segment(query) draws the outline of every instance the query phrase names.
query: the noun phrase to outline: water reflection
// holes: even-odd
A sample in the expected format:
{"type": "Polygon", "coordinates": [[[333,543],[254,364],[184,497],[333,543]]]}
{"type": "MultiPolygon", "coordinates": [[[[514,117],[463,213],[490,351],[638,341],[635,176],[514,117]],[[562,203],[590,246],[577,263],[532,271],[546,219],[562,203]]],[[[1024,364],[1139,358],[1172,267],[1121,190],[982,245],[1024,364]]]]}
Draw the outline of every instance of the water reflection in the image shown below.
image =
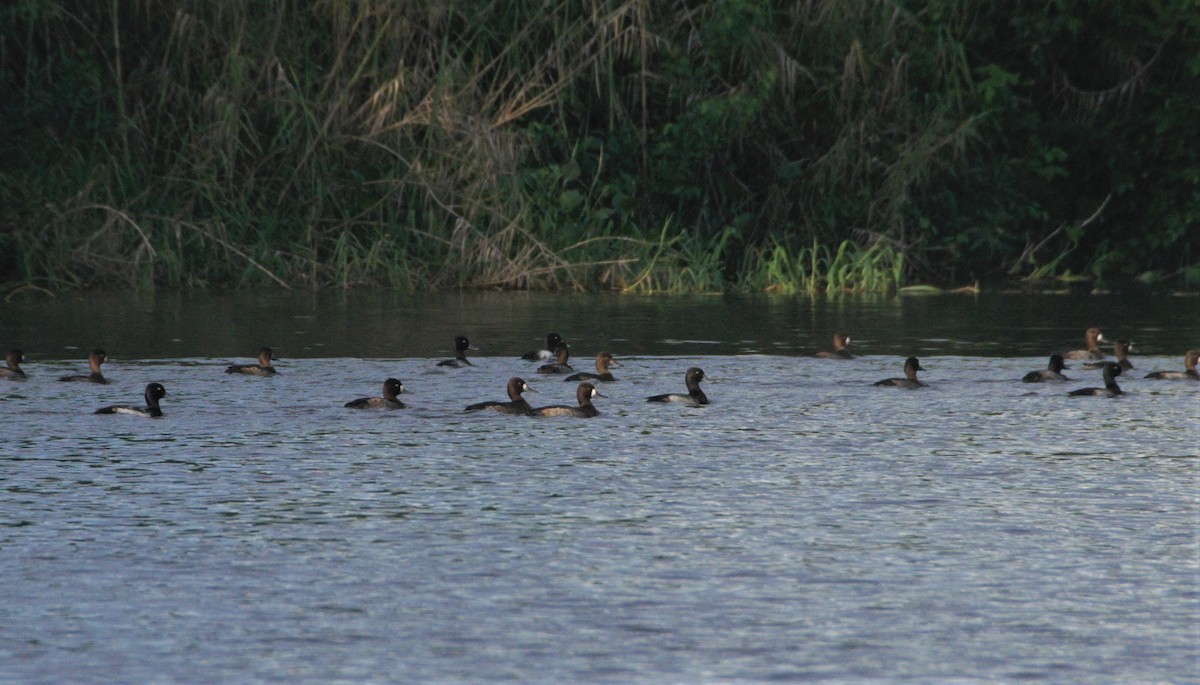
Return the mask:
{"type": "Polygon", "coordinates": [[[210,357],[244,360],[266,343],[282,358],[337,357],[386,358],[443,356],[455,335],[466,334],[479,348],[478,356],[516,356],[542,343],[548,330],[562,332],[578,359],[605,349],[626,354],[803,354],[826,348],[833,331],[847,331],[854,340],[852,350],[861,354],[1007,356],[1037,356],[1081,344],[1084,329],[1099,325],[1111,340],[1122,337],[1136,341],[1139,354],[1180,355],[1200,339],[1200,299],[1144,293],[1115,296],[1016,295],[992,294],[927,297],[844,296],[824,298],[737,295],[656,297],[603,294],[369,292],[265,293],[66,294],[56,299],[21,298],[0,308],[0,342],[24,349],[30,359],[84,359],[87,348],[104,347],[114,359],[210,357]]]}

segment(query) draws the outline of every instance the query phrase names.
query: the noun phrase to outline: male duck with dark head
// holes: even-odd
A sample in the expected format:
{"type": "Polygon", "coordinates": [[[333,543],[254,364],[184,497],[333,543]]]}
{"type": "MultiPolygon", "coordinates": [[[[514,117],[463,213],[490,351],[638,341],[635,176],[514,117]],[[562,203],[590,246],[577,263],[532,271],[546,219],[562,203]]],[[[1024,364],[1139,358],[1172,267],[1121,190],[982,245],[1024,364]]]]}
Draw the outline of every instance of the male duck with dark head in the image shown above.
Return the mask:
{"type": "Polygon", "coordinates": [[[904,368],[905,378],[889,378],[874,383],[875,386],[894,387],[898,387],[914,389],[928,386],[917,379],[917,371],[922,371],[924,370],[916,357],[910,357],[905,360],[904,368]]]}
{"type": "Polygon", "coordinates": [[[546,347],[542,349],[538,349],[530,351],[521,356],[521,359],[532,361],[538,361],[551,359],[555,357],[555,351],[558,345],[564,342],[561,337],[557,332],[549,332],[546,337],[546,347]]]}
{"type": "Polygon", "coordinates": [[[458,368],[472,365],[466,357],[466,350],[478,350],[476,346],[472,346],[467,337],[459,335],[454,338],[454,342],[455,358],[438,362],[437,366],[444,367],[458,368]]]}
{"type": "Polygon", "coordinates": [[[1085,332],[1085,339],[1086,349],[1072,350],[1063,354],[1064,359],[1073,360],[1102,359],[1103,355],[1098,347],[1098,343],[1106,341],[1099,328],[1088,328],[1085,332]]]}
{"type": "Polygon", "coordinates": [[[522,396],[523,392],[536,392],[522,379],[518,377],[513,377],[508,380],[507,387],[507,394],[511,401],[506,402],[500,401],[486,401],[466,406],[465,411],[491,410],[506,414],[519,415],[525,415],[531,412],[532,408],[522,396]]]}
{"type": "Polygon", "coordinates": [[[583,372],[573,374],[564,379],[564,381],[580,381],[589,380],[605,382],[612,382],[616,380],[612,373],[609,371],[610,367],[619,367],[620,365],[611,353],[607,352],[601,352],[596,356],[595,365],[597,373],[583,372]]]}
{"type": "Polygon", "coordinates": [[[705,373],[699,367],[690,367],[685,373],[685,384],[688,391],[687,394],[670,393],[651,396],[647,398],[647,402],[674,403],[679,403],[691,406],[699,406],[706,405],[710,402],[700,387],[700,382],[705,379],[705,373]]]}
{"type": "Polygon", "coordinates": [[[155,382],[147,385],[144,392],[144,398],[146,403],[144,407],[129,405],[111,405],[96,410],[94,414],[125,414],[155,418],[164,416],[158,401],[166,396],[166,391],[162,384],[155,382]]]}
{"type": "Polygon", "coordinates": [[[560,416],[567,416],[583,418],[597,417],[599,413],[592,403],[592,399],[601,396],[593,385],[589,383],[581,383],[577,389],[577,400],[578,406],[554,405],[534,409],[529,413],[533,416],[549,417],[560,416]]]}
{"type": "Polygon", "coordinates": [[[1172,380],[1185,380],[1200,381],[1200,372],[1198,372],[1196,367],[1200,357],[1200,350],[1194,349],[1190,349],[1185,354],[1184,362],[1185,366],[1185,371],[1157,371],[1146,375],[1145,378],[1149,379],[1172,380]]]}
{"type": "Polygon", "coordinates": [[[404,391],[404,386],[398,379],[389,378],[384,381],[382,388],[382,397],[365,397],[356,399],[346,403],[343,407],[357,409],[403,409],[406,405],[396,397],[404,391]]]}
{"type": "Polygon", "coordinates": [[[90,373],[86,375],[70,375],[61,377],[57,380],[65,382],[84,382],[100,384],[107,384],[109,381],[105,378],[101,372],[101,366],[107,359],[105,351],[101,349],[94,349],[89,353],[88,360],[90,373]]]}
{"type": "Polygon", "coordinates": [[[833,351],[818,351],[814,356],[818,358],[833,359],[852,359],[855,357],[846,349],[850,343],[850,337],[843,333],[839,332],[834,334],[832,341],[833,351]]]}
{"type": "Polygon", "coordinates": [[[551,363],[540,366],[536,371],[541,374],[570,374],[575,370],[568,364],[569,356],[569,350],[567,344],[560,342],[555,349],[555,361],[551,363]]]}
{"type": "Polygon", "coordinates": [[[1122,373],[1122,369],[1120,365],[1116,363],[1110,362],[1103,367],[1103,377],[1105,384],[1104,388],[1089,387],[1076,390],[1069,393],[1070,396],[1091,396],[1114,397],[1124,394],[1114,379],[1122,373]]]}
{"type": "Polygon", "coordinates": [[[259,376],[271,376],[276,374],[277,370],[272,366],[272,361],[276,359],[273,355],[273,350],[269,347],[260,347],[257,357],[258,364],[237,364],[231,365],[226,369],[226,373],[233,374],[239,374],[259,376]]]}
{"type": "MultiPolygon", "coordinates": [[[[1127,358],[1129,353],[1133,351],[1133,343],[1126,339],[1122,338],[1115,341],[1114,346],[1114,351],[1115,363],[1119,364],[1123,370],[1129,370],[1133,369],[1133,365],[1127,358]]],[[[1101,361],[1085,363],[1083,368],[1090,369],[1102,369],[1107,362],[1101,361]]]]}
{"type": "Polygon", "coordinates": [[[26,378],[26,374],[20,367],[20,363],[24,361],[23,352],[19,349],[11,349],[6,355],[6,366],[0,369],[0,379],[15,380],[22,380],[26,378]]]}
{"type": "Polygon", "coordinates": [[[1050,356],[1048,367],[1045,369],[1029,372],[1023,377],[1022,382],[1027,383],[1033,383],[1063,381],[1070,380],[1060,372],[1069,368],[1065,364],[1061,354],[1055,353],[1050,356]]]}

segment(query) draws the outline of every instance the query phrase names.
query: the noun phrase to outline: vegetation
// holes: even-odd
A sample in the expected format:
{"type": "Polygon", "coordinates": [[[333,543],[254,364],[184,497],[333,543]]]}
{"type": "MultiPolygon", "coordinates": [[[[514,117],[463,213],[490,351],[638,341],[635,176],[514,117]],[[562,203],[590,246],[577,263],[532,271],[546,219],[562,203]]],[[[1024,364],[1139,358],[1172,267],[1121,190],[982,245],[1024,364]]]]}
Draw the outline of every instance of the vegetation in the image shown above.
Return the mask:
{"type": "Polygon", "coordinates": [[[119,287],[356,286],[674,290],[765,289],[774,291],[889,290],[914,282],[953,284],[1014,278],[1137,278],[1200,285],[1200,10],[1193,0],[973,3],[956,0],[658,1],[642,0],[251,2],[240,0],[19,0],[0,9],[0,282],[51,288],[119,287]]]}

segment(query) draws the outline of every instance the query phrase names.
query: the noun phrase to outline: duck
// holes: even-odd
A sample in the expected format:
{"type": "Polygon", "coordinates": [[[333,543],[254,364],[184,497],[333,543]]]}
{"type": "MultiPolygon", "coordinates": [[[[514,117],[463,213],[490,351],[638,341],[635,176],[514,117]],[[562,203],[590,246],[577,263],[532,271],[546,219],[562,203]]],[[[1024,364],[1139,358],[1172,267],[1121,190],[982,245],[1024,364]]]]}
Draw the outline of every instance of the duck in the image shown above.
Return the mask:
{"type": "Polygon", "coordinates": [[[1104,388],[1089,387],[1076,390],[1070,392],[1069,396],[1093,396],[1114,397],[1124,394],[1114,379],[1122,373],[1122,367],[1118,364],[1114,362],[1107,362],[1103,368],[1103,377],[1105,384],[1104,388]]]}
{"type": "Polygon", "coordinates": [[[609,371],[610,367],[619,367],[620,365],[611,353],[607,352],[601,352],[597,354],[595,361],[595,366],[597,373],[581,372],[573,374],[564,379],[564,382],[569,381],[580,381],[589,380],[605,382],[612,382],[616,380],[611,372],[609,371]]]}
{"type": "MultiPolygon", "coordinates": [[[[1133,350],[1133,343],[1126,339],[1122,338],[1115,341],[1114,346],[1114,355],[1116,359],[1115,363],[1119,364],[1123,370],[1129,370],[1133,369],[1132,363],[1127,359],[1127,355],[1133,350]]],[[[1083,368],[1088,369],[1102,369],[1106,362],[1091,362],[1084,364],[1083,368]]]]}
{"type": "Polygon", "coordinates": [[[272,361],[276,359],[273,355],[273,349],[265,346],[260,348],[257,356],[258,364],[236,364],[228,366],[225,372],[229,374],[239,374],[259,376],[271,376],[277,374],[277,370],[272,366],[272,361]]]}
{"type": "Polygon", "coordinates": [[[685,384],[689,393],[685,394],[668,393],[651,396],[647,398],[648,402],[680,403],[690,406],[700,406],[709,404],[709,400],[698,384],[705,379],[705,372],[698,367],[689,367],[685,373],[685,384]]]}
{"type": "Polygon", "coordinates": [[[569,416],[583,418],[597,417],[599,413],[592,403],[593,398],[602,396],[591,383],[582,383],[578,386],[576,394],[578,406],[554,405],[533,409],[529,414],[533,416],[549,417],[556,416],[569,416]]]}
{"type": "Polygon", "coordinates": [[[1195,380],[1200,381],[1200,375],[1196,368],[1198,361],[1200,361],[1200,350],[1194,349],[1190,349],[1186,351],[1184,361],[1186,371],[1158,371],[1150,373],[1145,376],[1146,379],[1175,380],[1195,380]]]}
{"type": "Polygon", "coordinates": [[[466,336],[455,336],[453,346],[456,354],[455,358],[438,362],[437,366],[442,367],[460,368],[466,366],[472,366],[471,362],[466,358],[465,354],[467,350],[477,350],[479,349],[471,344],[466,336]]]}
{"type": "Polygon", "coordinates": [[[555,349],[555,362],[543,365],[537,369],[537,373],[544,374],[560,374],[564,373],[569,374],[575,370],[568,364],[569,356],[569,350],[566,344],[560,342],[555,349]]]}
{"type": "Polygon", "coordinates": [[[900,387],[913,389],[927,387],[927,384],[917,380],[917,371],[922,371],[924,370],[916,357],[911,356],[906,359],[904,366],[905,378],[891,378],[882,380],[874,383],[875,386],[900,387]]]}
{"type": "Polygon", "coordinates": [[[851,341],[849,336],[840,332],[834,334],[832,339],[833,351],[819,351],[814,354],[814,357],[828,359],[853,359],[854,355],[849,352],[847,348],[851,341]]]}
{"type": "Polygon", "coordinates": [[[473,404],[466,407],[464,411],[493,410],[504,414],[527,415],[532,411],[532,407],[521,395],[525,392],[536,392],[522,379],[518,377],[511,377],[507,383],[507,394],[511,401],[506,402],[500,401],[487,401],[473,404]]]}
{"type": "Polygon", "coordinates": [[[101,372],[101,366],[107,359],[106,352],[102,349],[97,348],[90,352],[88,358],[90,373],[86,375],[74,375],[62,376],[58,380],[64,382],[86,382],[100,384],[108,384],[109,382],[101,372]]]}
{"type": "Polygon", "coordinates": [[[144,407],[129,405],[113,405],[100,408],[93,413],[98,414],[127,414],[145,417],[157,418],[164,416],[158,401],[167,395],[164,385],[153,381],[145,387],[144,395],[146,406],[144,407]]]}
{"type": "Polygon", "coordinates": [[[1048,365],[1046,369],[1028,372],[1023,378],[1021,382],[1028,383],[1032,383],[1062,381],[1066,381],[1070,380],[1060,372],[1069,368],[1064,363],[1062,355],[1058,353],[1055,353],[1050,356],[1048,365]]]}
{"type": "Polygon", "coordinates": [[[20,367],[20,363],[24,361],[23,351],[19,349],[12,349],[7,352],[5,360],[7,365],[3,368],[0,368],[0,379],[17,380],[22,380],[27,377],[25,373],[20,367]]]}
{"type": "Polygon", "coordinates": [[[382,388],[382,397],[363,397],[345,403],[344,408],[365,409],[381,408],[386,409],[402,409],[407,406],[396,397],[404,391],[404,386],[400,380],[393,378],[389,378],[384,381],[382,388]]]}
{"type": "Polygon", "coordinates": [[[530,351],[521,356],[521,359],[529,361],[538,361],[551,359],[555,357],[555,351],[558,345],[563,343],[561,336],[555,332],[549,332],[546,337],[546,347],[542,349],[538,349],[530,351]]]}
{"type": "Polygon", "coordinates": [[[1102,359],[1103,355],[1099,349],[1098,343],[1107,341],[1101,332],[1098,328],[1088,328],[1085,332],[1085,341],[1088,348],[1080,350],[1073,350],[1063,353],[1064,359],[1070,360],[1093,359],[1102,359]]]}

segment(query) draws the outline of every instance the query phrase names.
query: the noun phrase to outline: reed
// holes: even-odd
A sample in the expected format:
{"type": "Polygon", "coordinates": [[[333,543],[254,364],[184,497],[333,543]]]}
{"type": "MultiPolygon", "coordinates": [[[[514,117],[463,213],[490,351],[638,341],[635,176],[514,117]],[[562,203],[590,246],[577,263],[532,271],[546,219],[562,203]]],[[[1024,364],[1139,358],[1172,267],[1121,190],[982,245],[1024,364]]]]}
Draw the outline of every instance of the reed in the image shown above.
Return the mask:
{"type": "Polygon", "coordinates": [[[903,253],[879,242],[864,248],[850,241],[843,241],[834,251],[815,241],[798,249],[777,243],[755,252],[747,266],[746,282],[756,289],[768,292],[786,294],[855,293],[894,292],[903,285],[903,253]]]}
{"type": "Polygon", "coordinates": [[[1186,74],[1191,54],[1176,36],[1200,32],[1200,19],[1169,2],[1136,22],[1137,40],[1113,41],[1031,6],[1015,9],[1021,21],[996,22],[990,7],[939,1],[915,9],[865,0],[820,0],[792,5],[746,0],[661,5],[647,0],[553,0],[544,3],[442,2],[269,3],[124,0],[102,4],[41,0],[0,8],[0,88],[11,95],[0,109],[0,158],[14,161],[0,182],[0,281],[53,288],[336,287],[591,289],[660,292],[766,289],[784,292],[890,291],[907,279],[956,281],[962,273],[1008,277],[1126,273],[1194,280],[1200,257],[1191,235],[1198,143],[1186,74]],[[1060,40],[1101,42],[1121,59],[1028,61],[1060,40]],[[1107,98],[1062,84],[1074,64],[1124,83],[1107,98]],[[1096,194],[1117,198],[1097,221],[1083,220],[1096,194]],[[1126,184],[1093,190],[1095,168],[1126,184]],[[1132,224],[1144,228],[1141,243],[1121,239],[1132,224]],[[1151,176],[1163,179],[1150,195],[1142,192],[1151,176]],[[1159,135],[1146,139],[1148,115],[1159,135]],[[1001,26],[1018,26],[1018,43],[1001,26]],[[1114,149],[1087,148],[1097,139],[1114,149]]]}

